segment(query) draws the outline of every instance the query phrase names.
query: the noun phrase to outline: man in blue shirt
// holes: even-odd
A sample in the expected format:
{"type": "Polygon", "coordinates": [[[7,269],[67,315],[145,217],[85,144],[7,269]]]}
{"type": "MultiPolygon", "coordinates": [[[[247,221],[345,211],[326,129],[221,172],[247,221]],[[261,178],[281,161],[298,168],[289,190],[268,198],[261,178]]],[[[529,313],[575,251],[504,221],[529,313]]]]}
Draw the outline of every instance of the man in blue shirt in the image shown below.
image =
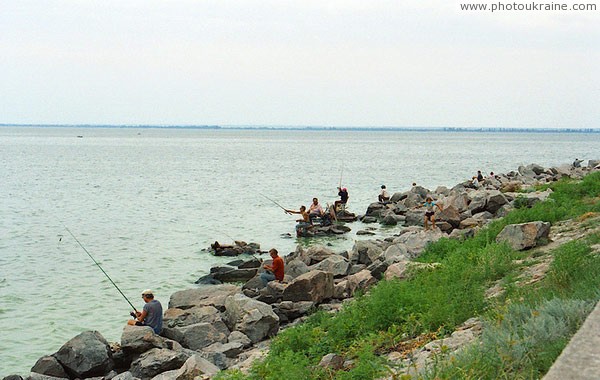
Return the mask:
{"type": "Polygon", "coordinates": [[[136,311],[136,318],[128,321],[128,325],[144,326],[148,326],[152,328],[157,335],[162,331],[163,317],[163,311],[161,303],[157,300],[154,299],[153,291],[149,289],[143,291],[142,296],[145,302],[142,312],[136,311]]]}

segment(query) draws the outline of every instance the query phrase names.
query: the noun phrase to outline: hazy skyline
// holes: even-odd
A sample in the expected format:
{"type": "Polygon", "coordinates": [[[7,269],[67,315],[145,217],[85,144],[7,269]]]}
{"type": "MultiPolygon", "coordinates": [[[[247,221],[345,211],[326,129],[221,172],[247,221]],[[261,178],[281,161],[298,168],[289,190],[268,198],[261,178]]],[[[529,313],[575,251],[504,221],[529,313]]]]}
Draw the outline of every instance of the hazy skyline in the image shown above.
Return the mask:
{"type": "Polygon", "coordinates": [[[597,1],[584,1],[598,6],[595,11],[461,11],[460,1],[435,0],[415,1],[408,5],[395,1],[215,1],[8,1],[0,0],[0,123],[32,124],[273,125],[543,128],[600,128],[600,6],[597,1]]]}

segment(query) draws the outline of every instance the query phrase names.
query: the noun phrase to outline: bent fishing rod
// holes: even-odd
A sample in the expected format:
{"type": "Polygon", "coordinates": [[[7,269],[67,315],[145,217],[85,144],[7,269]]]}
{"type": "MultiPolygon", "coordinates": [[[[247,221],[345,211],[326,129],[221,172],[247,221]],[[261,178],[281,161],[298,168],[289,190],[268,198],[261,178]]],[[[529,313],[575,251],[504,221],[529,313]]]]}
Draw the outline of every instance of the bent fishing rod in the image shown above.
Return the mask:
{"type": "Polygon", "coordinates": [[[285,211],[288,212],[287,209],[282,206],[277,202],[272,199],[261,193],[258,193],[262,196],[272,202],[285,211]]]}
{"type": "Polygon", "coordinates": [[[112,284],[124,298],[137,314],[138,310],[135,307],[130,301],[116,284],[101,266],[83,245],[69,229],[68,227],[61,222],[61,223],[65,229],[73,238],[85,252],[93,261],[112,284]]]}

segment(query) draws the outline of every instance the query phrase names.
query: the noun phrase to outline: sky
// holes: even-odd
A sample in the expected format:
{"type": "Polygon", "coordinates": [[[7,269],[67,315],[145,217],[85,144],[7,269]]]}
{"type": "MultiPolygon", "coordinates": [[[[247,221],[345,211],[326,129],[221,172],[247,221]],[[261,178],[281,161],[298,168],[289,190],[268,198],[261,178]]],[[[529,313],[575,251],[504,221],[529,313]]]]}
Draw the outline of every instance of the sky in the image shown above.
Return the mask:
{"type": "MultiPolygon", "coordinates": [[[[533,128],[600,128],[600,1],[582,0],[575,2],[596,5],[596,11],[544,10],[465,11],[456,0],[381,1],[377,0],[235,0],[101,0],[0,0],[0,123],[39,124],[345,126],[533,128]]],[[[498,0],[480,4],[499,5],[498,0]]],[[[533,2],[505,2],[511,5],[533,2]]]]}

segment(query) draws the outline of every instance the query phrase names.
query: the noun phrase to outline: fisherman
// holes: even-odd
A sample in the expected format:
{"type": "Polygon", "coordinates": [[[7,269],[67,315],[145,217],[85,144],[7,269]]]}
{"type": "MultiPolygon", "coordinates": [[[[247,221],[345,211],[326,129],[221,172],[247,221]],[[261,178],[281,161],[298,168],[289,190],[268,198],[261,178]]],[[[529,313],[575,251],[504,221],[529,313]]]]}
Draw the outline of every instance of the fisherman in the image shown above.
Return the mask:
{"type": "Polygon", "coordinates": [[[378,197],[379,202],[383,202],[382,203],[389,201],[390,198],[385,185],[381,185],[381,192],[378,197]]]}
{"type": "Polygon", "coordinates": [[[148,326],[152,328],[156,334],[160,334],[162,330],[163,318],[163,311],[161,303],[157,300],[154,299],[153,290],[147,289],[142,292],[142,297],[145,303],[142,313],[138,311],[130,313],[135,317],[127,322],[128,325],[143,326],[148,326]]]}
{"type": "Polygon", "coordinates": [[[340,200],[336,200],[334,203],[334,210],[337,211],[339,205],[343,205],[345,207],[346,204],[349,198],[349,194],[348,193],[347,188],[344,188],[338,187],[339,193],[338,191],[338,196],[340,196],[340,200]]]}
{"type": "Polygon", "coordinates": [[[274,247],[268,251],[270,255],[273,260],[272,265],[264,265],[265,272],[260,274],[260,278],[263,282],[263,286],[267,286],[268,282],[275,280],[282,282],[284,278],[284,262],[282,258],[278,256],[278,252],[274,247]]]}
{"type": "Polygon", "coordinates": [[[302,217],[302,219],[297,219],[298,224],[296,226],[296,230],[297,236],[301,236],[303,232],[313,227],[310,220],[310,217],[303,204],[298,211],[286,209],[283,210],[288,214],[300,214],[302,217]]]}
{"type": "Polygon", "coordinates": [[[319,218],[323,216],[324,212],[323,208],[319,203],[318,198],[314,197],[316,198],[313,198],[313,201],[309,208],[308,212],[309,216],[309,219],[311,223],[314,218],[319,218]]]}
{"type": "Polygon", "coordinates": [[[577,158],[576,158],[573,163],[572,166],[575,168],[580,168],[581,166],[581,162],[582,164],[583,160],[581,160],[577,158]]]}

